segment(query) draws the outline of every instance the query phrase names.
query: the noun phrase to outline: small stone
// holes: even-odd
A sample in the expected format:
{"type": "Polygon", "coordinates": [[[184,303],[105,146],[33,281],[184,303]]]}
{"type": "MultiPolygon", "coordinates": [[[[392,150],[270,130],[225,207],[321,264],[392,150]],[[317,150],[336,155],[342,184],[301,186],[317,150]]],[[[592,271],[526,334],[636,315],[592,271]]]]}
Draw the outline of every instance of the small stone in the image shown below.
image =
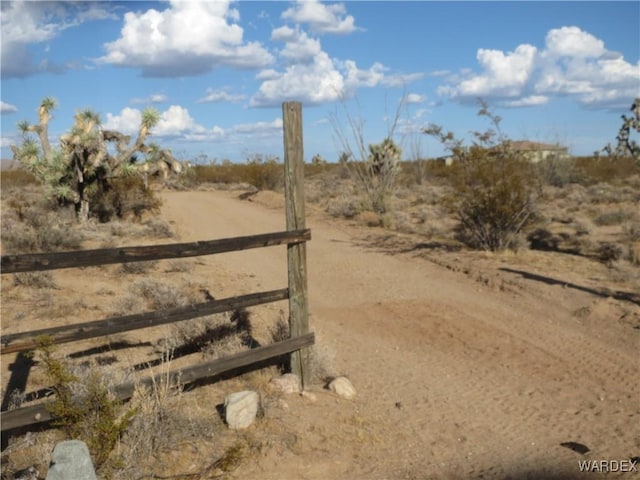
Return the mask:
{"type": "Polygon", "coordinates": [[[356,390],[348,378],[344,377],[336,377],[329,385],[329,389],[336,394],[341,397],[347,399],[353,399],[356,394],[356,390]]]}
{"type": "Polygon", "coordinates": [[[270,384],[278,391],[284,394],[299,393],[301,392],[300,380],[298,376],[292,373],[288,373],[279,377],[275,377],[270,380],[270,384]]]}
{"type": "Polygon", "coordinates": [[[55,447],[52,454],[50,466],[45,480],[95,480],[97,479],[87,445],[83,442],[78,440],[70,440],[58,443],[55,447]]]}
{"type": "Polygon", "coordinates": [[[243,429],[249,427],[254,421],[258,412],[259,400],[259,396],[257,392],[253,391],[242,391],[228,395],[225,399],[225,419],[229,427],[233,429],[243,429]]]}
{"type": "Polygon", "coordinates": [[[308,391],[303,391],[300,393],[301,397],[302,397],[309,401],[314,402],[318,401],[317,400],[317,396],[313,393],[308,391]]]}

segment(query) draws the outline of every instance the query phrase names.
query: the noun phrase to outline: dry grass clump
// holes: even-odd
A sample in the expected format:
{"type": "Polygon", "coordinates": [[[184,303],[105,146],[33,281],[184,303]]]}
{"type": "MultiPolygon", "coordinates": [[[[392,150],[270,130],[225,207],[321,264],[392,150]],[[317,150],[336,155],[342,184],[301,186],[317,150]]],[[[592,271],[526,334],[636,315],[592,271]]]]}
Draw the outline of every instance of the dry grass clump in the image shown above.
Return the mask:
{"type": "Polygon", "coordinates": [[[618,209],[605,212],[599,215],[593,219],[594,223],[599,226],[604,226],[621,225],[627,222],[634,221],[638,221],[640,217],[637,210],[630,210],[618,208],[618,209]]]}
{"type": "Polygon", "coordinates": [[[22,273],[17,273],[13,275],[13,282],[15,286],[29,287],[39,289],[56,289],[58,287],[51,272],[26,272],[22,273]]]}
{"type": "Polygon", "coordinates": [[[132,274],[147,274],[154,270],[158,266],[158,261],[143,261],[141,262],[135,262],[125,263],[121,264],[120,269],[123,273],[132,274]]]}
{"type": "Polygon", "coordinates": [[[74,250],[80,248],[85,236],[72,217],[57,212],[48,211],[45,205],[41,204],[15,210],[3,214],[1,234],[4,252],[15,254],[31,252],[49,252],[69,250],[74,250]]]}
{"type": "Polygon", "coordinates": [[[175,235],[171,227],[167,222],[162,219],[158,217],[152,217],[142,223],[146,228],[146,235],[156,238],[173,238],[175,235]]]}
{"type": "Polygon", "coordinates": [[[144,278],[137,281],[132,284],[131,289],[134,294],[142,298],[146,301],[148,307],[153,310],[157,310],[173,308],[188,304],[189,300],[182,290],[169,283],[148,278],[144,278]]]}

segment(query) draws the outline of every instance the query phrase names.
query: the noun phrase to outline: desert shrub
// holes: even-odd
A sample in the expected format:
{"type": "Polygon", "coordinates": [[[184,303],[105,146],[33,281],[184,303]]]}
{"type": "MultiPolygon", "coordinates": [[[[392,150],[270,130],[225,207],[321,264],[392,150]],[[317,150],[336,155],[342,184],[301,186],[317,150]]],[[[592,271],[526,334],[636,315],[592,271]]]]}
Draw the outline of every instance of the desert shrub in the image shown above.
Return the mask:
{"type": "Polygon", "coordinates": [[[137,176],[129,176],[113,179],[109,188],[106,192],[101,191],[97,189],[92,190],[89,195],[89,201],[93,206],[92,210],[101,222],[108,222],[115,218],[122,219],[132,217],[140,219],[145,212],[157,212],[161,205],[161,201],[152,189],[145,188],[143,179],[137,176]]]}
{"type": "Polygon", "coordinates": [[[260,190],[270,190],[274,191],[281,190],[284,184],[284,168],[283,164],[279,163],[277,157],[267,156],[256,154],[248,158],[245,166],[247,179],[246,181],[260,190]]]}
{"type": "Polygon", "coordinates": [[[349,219],[353,218],[361,212],[362,206],[356,197],[349,197],[345,195],[341,195],[328,201],[326,208],[326,212],[332,216],[338,218],[342,217],[349,219]]]}
{"type": "Polygon", "coordinates": [[[596,256],[599,261],[611,267],[613,263],[621,259],[625,256],[625,250],[623,246],[618,244],[607,242],[605,242],[600,244],[596,250],[596,256]]]}
{"type": "Polygon", "coordinates": [[[547,185],[558,187],[564,187],[569,184],[576,183],[580,183],[584,182],[584,173],[579,170],[576,166],[574,159],[570,158],[547,158],[534,165],[535,174],[541,188],[547,185]]]}
{"type": "Polygon", "coordinates": [[[141,262],[122,263],[121,267],[122,273],[135,274],[144,274],[148,273],[156,268],[158,263],[157,261],[145,261],[141,262]]]}
{"type": "Polygon", "coordinates": [[[594,218],[594,223],[599,226],[606,226],[619,225],[624,223],[634,218],[634,213],[630,212],[620,209],[617,210],[603,213],[594,218]]]}
{"type": "Polygon", "coordinates": [[[611,183],[620,183],[625,181],[631,176],[635,174],[640,174],[640,164],[634,158],[628,157],[608,157],[597,156],[593,157],[578,157],[574,159],[574,163],[576,171],[579,176],[581,185],[591,185],[602,182],[611,183]]]}
{"type": "Polygon", "coordinates": [[[19,217],[7,216],[3,219],[1,233],[3,247],[7,252],[14,253],[39,252],[50,252],[68,250],[74,250],[80,248],[84,239],[84,234],[73,225],[74,221],[65,219],[63,215],[45,210],[37,206],[23,207],[19,213],[19,217]]]}
{"type": "Polygon", "coordinates": [[[157,238],[170,238],[174,237],[174,233],[168,223],[162,219],[157,217],[152,217],[147,220],[143,223],[147,230],[147,233],[157,238]]]}
{"type": "Polygon", "coordinates": [[[624,239],[629,242],[640,242],[640,218],[639,220],[631,221],[626,222],[622,227],[622,231],[624,239]]]}
{"type": "Polygon", "coordinates": [[[184,293],[179,289],[172,285],[151,279],[144,278],[136,282],[132,285],[132,292],[140,297],[144,298],[151,309],[159,310],[177,307],[187,304],[188,300],[184,293]]]}
{"type": "Polygon", "coordinates": [[[404,103],[404,98],[398,107],[392,124],[387,126],[387,136],[379,143],[366,144],[364,134],[364,120],[360,118],[355,118],[345,106],[346,128],[336,114],[332,118],[334,132],[342,148],[339,162],[354,182],[360,194],[368,200],[367,208],[381,215],[390,210],[389,200],[395,191],[399,174],[401,169],[400,164],[402,150],[396,143],[394,139],[396,129],[404,103]]]}
{"type": "Polygon", "coordinates": [[[284,184],[284,167],[277,157],[255,154],[247,159],[245,164],[236,163],[226,160],[219,164],[214,163],[207,165],[196,165],[192,167],[193,183],[196,185],[208,183],[219,184],[237,184],[246,183],[252,185],[260,190],[268,190],[277,191],[282,189],[284,184]]]}
{"type": "Polygon", "coordinates": [[[80,378],[72,372],[69,365],[55,356],[53,344],[48,339],[41,339],[38,355],[55,394],[55,399],[52,405],[48,408],[53,418],[53,424],[63,430],[68,438],[83,440],[87,445],[97,470],[106,462],[117,441],[125,431],[136,412],[132,409],[123,409],[121,403],[109,389],[103,376],[93,366],[88,372],[86,378],[80,378]]]}
{"type": "Polygon", "coordinates": [[[25,272],[15,274],[13,280],[15,286],[25,286],[42,289],[54,289],[58,287],[51,272],[25,272]]]}
{"type": "Polygon", "coordinates": [[[475,132],[476,142],[470,147],[466,147],[450,132],[445,134],[440,126],[432,126],[424,132],[436,137],[454,156],[450,180],[453,191],[445,201],[459,223],[457,229],[458,239],[471,247],[494,251],[514,247],[521,231],[533,221],[535,184],[532,180],[533,172],[531,163],[511,149],[509,140],[501,134],[499,127],[500,119],[489,111],[483,102],[479,115],[487,116],[495,128],[484,132],[475,132]]]}
{"type": "Polygon", "coordinates": [[[13,169],[11,170],[3,170],[0,174],[0,186],[3,190],[12,187],[23,187],[29,185],[34,185],[38,183],[37,178],[29,172],[23,169],[13,169]]]}
{"type": "Polygon", "coordinates": [[[136,188],[145,205],[148,201],[145,182],[137,175],[161,174],[165,176],[172,172],[178,173],[184,170],[182,164],[175,159],[169,150],[162,150],[157,145],[144,143],[151,130],[160,120],[160,113],[151,107],[142,111],[140,127],[134,145],[129,145],[131,137],[118,132],[101,128],[101,120],[97,113],[87,109],[76,114],[74,125],[70,131],[62,136],[56,147],[49,140],[48,128],[56,102],[52,97],[42,99],[38,114],[38,125],[23,121],[18,126],[24,135],[20,146],[11,145],[14,157],[22,166],[37,177],[40,182],[48,188],[49,196],[62,204],[72,204],[79,220],[85,222],[91,213],[97,213],[100,218],[106,221],[115,214],[121,216],[127,201],[133,202],[134,208],[139,208],[141,198],[130,199],[136,188]],[[140,183],[134,184],[130,177],[137,177],[140,183]],[[144,157],[144,162],[137,164],[138,156],[144,157]],[[94,202],[102,203],[94,212],[94,202]],[[34,134],[38,137],[39,143],[33,138],[34,134]],[[101,198],[107,195],[111,198],[101,198]]]}

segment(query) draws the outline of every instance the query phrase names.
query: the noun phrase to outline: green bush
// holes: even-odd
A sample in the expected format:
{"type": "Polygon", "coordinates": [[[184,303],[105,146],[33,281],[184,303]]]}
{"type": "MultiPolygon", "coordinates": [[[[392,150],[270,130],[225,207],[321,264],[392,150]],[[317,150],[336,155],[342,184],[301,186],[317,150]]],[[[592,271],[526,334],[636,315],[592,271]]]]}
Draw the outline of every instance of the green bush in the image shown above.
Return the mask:
{"type": "Polygon", "coordinates": [[[488,117],[495,129],[474,133],[476,140],[471,147],[467,147],[450,132],[446,133],[438,126],[431,126],[423,132],[435,137],[452,153],[454,162],[448,175],[453,190],[446,200],[447,206],[459,222],[457,230],[458,238],[470,247],[494,251],[517,247],[520,232],[533,221],[535,184],[533,165],[511,148],[509,140],[500,132],[499,125],[501,119],[490,112],[483,102],[479,114],[488,117]]]}
{"type": "Polygon", "coordinates": [[[133,217],[139,220],[145,212],[154,213],[158,211],[161,205],[161,201],[151,188],[145,188],[143,179],[136,175],[126,177],[114,178],[106,192],[102,192],[96,189],[89,194],[90,202],[93,206],[92,210],[101,222],[108,222],[114,218],[120,219],[133,217]]]}
{"type": "Polygon", "coordinates": [[[109,390],[102,376],[93,367],[89,372],[87,378],[80,379],[72,373],[69,364],[55,357],[53,344],[50,339],[40,338],[39,358],[52,385],[55,396],[54,402],[48,409],[53,418],[53,424],[62,429],[69,438],[83,440],[87,445],[92,457],[95,468],[99,469],[108,459],[118,440],[125,431],[136,413],[133,409],[123,410],[120,402],[109,390]]]}
{"type": "Polygon", "coordinates": [[[496,157],[484,148],[471,148],[468,156],[463,160],[453,165],[453,192],[448,199],[449,206],[459,221],[458,238],[471,247],[495,251],[513,247],[522,229],[532,221],[534,213],[532,171],[530,162],[511,155],[496,157]]]}

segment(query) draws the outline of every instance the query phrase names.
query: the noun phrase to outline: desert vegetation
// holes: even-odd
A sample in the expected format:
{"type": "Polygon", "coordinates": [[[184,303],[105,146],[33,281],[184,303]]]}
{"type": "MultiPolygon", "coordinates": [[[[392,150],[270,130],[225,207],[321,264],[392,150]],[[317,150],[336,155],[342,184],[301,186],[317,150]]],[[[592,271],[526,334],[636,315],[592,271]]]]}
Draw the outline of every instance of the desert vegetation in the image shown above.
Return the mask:
{"type": "Polygon", "coordinates": [[[58,148],[53,147],[49,138],[48,127],[56,102],[52,97],[45,97],[38,108],[38,123],[34,124],[24,121],[18,125],[24,136],[22,144],[11,146],[15,160],[47,188],[47,197],[62,205],[73,204],[78,220],[85,221],[92,215],[106,221],[114,216],[121,217],[132,211],[139,216],[142,210],[158,208],[147,185],[147,177],[150,172],[182,172],[182,167],[169,150],[162,149],[156,144],[144,144],[160,117],[156,110],[148,109],[143,112],[137,137],[132,145],[130,136],[114,131],[103,130],[98,114],[89,109],[77,112],[72,129],[60,138],[58,148]],[[144,156],[144,162],[138,162],[138,155],[144,156]],[[39,143],[33,137],[35,133],[39,143]],[[131,178],[138,173],[142,175],[131,178]]]}
{"type": "MultiPolygon", "coordinates": [[[[501,120],[484,104],[479,111],[491,124],[485,132],[475,132],[473,144],[467,146],[442,127],[432,126],[424,132],[444,144],[454,159],[453,165],[417,157],[409,161],[401,161],[402,150],[391,135],[367,145],[356,133],[357,147],[346,146],[334,163],[315,155],[305,167],[305,187],[311,215],[330,222],[343,222],[357,229],[362,243],[392,254],[411,251],[432,262],[473,277],[485,288],[508,289],[514,287],[492,273],[496,264],[561,264],[564,257],[597,285],[582,288],[603,296],[640,302],[640,166],[637,146],[629,136],[639,127],[637,121],[624,116],[617,147],[605,147],[602,154],[581,158],[551,158],[534,164],[520,157],[500,131],[501,120]]],[[[267,450],[296,451],[296,444],[278,415],[265,415],[260,427],[244,434],[229,432],[220,416],[211,414],[211,392],[179,388],[166,373],[196,358],[216,358],[287,337],[285,315],[276,305],[212,316],[137,335],[119,335],[105,342],[88,340],[79,347],[54,347],[44,338],[31,360],[34,367],[27,384],[31,398],[23,391],[2,391],[9,409],[55,393],[56,428],[12,439],[2,453],[2,476],[8,479],[31,465],[43,472],[53,443],[69,436],[86,440],[101,478],[158,478],[169,470],[186,478],[224,477],[248,458],[262,455],[267,450]],[[153,384],[137,387],[132,399],[124,404],[114,397],[114,388],[150,371],[155,374],[153,384]],[[174,445],[185,447],[176,455],[174,445]]],[[[2,254],[58,251],[121,245],[164,243],[177,236],[172,226],[157,216],[160,203],[156,180],[146,184],[133,155],[144,154],[149,162],[161,162],[171,153],[143,143],[157,118],[148,113],[132,146],[122,136],[100,130],[97,116],[82,112],[58,152],[48,144],[47,125],[53,102],[44,99],[36,125],[23,124],[25,132],[37,135],[40,145],[28,139],[14,151],[24,168],[2,173],[2,254]],[[120,142],[115,155],[108,154],[104,142],[120,142]]],[[[3,334],[15,333],[26,320],[34,328],[188,305],[231,294],[235,285],[252,285],[252,276],[234,277],[207,258],[126,264],[84,269],[81,275],[63,271],[2,276],[3,334]]],[[[167,184],[177,190],[235,189],[243,198],[279,207],[284,168],[276,156],[255,154],[242,163],[219,161],[197,164],[167,184]]],[[[226,380],[225,386],[209,385],[214,390],[253,388],[261,393],[263,413],[282,412],[281,398],[269,389],[269,378],[284,371],[281,364],[226,380]]],[[[320,385],[335,374],[330,355],[320,344],[314,352],[314,379],[320,385]]],[[[354,413],[353,424],[362,427],[363,421],[354,413]]]]}

